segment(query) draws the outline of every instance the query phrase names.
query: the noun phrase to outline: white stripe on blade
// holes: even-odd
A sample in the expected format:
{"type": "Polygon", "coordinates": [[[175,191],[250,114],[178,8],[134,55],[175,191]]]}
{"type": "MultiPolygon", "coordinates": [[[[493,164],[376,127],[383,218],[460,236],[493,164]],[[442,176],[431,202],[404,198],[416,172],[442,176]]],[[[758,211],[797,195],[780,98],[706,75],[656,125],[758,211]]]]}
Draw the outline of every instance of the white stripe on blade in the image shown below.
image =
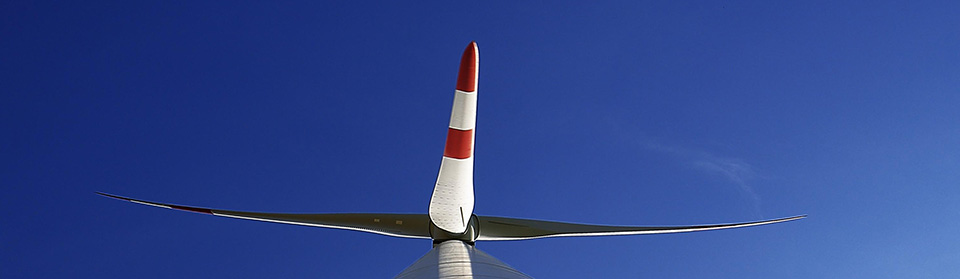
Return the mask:
{"type": "Polygon", "coordinates": [[[467,92],[456,90],[449,127],[460,130],[471,130],[475,128],[477,107],[477,92],[467,92]]]}

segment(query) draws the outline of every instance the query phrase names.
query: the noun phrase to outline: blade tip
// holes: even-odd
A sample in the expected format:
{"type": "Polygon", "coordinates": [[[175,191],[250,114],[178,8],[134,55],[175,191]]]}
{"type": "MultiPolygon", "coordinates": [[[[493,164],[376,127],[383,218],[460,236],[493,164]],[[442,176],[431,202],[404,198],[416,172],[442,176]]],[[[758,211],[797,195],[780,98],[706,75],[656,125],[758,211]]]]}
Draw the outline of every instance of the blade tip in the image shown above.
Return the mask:
{"type": "Polygon", "coordinates": [[[129,200],[125,198],[120,196],[110,194],[103,192],[95,191],[96,194],[106,197],[121,200],[129,200]]]}
{"type": "Polygon", "coordinates": [[[465,92],[474,92],[477,88],[478,52],[478,47],[476,41],[472,41],[465,49],[461,58],[456,89],[465,92]]]}

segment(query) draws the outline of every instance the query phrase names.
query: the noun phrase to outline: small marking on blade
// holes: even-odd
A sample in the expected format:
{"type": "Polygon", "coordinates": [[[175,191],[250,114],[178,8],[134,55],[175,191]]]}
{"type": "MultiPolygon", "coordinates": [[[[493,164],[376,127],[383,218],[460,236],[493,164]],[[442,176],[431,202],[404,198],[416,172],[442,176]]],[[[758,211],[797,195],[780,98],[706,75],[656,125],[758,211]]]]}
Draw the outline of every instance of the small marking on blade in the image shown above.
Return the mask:
{"type": "Polygon", "coordinates": [[[402,220],[397,220],[395,223],[398,225],[402,225],[403,221],[402,223],[402,220]]]}
{"type": "Polygon", "coordinates": [[[522,227],[528,227],[528,226],[516,224],[507,223],[495,221],[486,221],[489,223],[503,225],[513,226],[522,227]]]}
{"type": "Polygon", "coordinates": [[[381,222],[379,221],[381,220],[377,218],[376,217],[373,221],[377,223],[381,222]]]}

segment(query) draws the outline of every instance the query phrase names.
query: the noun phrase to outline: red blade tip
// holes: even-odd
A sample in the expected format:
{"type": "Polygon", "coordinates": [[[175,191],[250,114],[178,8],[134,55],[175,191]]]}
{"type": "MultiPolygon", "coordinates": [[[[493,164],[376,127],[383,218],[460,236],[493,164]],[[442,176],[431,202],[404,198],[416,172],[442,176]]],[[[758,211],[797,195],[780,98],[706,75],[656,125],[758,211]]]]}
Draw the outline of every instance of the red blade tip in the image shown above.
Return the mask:
{"type": "Polygon", "coordinates": [[[472,41],[465,49],[461,59],[456,89],[461,91],[470,92],[475,92],[477,88],[478,51],[478,47],[476,42],[472,41]]]}

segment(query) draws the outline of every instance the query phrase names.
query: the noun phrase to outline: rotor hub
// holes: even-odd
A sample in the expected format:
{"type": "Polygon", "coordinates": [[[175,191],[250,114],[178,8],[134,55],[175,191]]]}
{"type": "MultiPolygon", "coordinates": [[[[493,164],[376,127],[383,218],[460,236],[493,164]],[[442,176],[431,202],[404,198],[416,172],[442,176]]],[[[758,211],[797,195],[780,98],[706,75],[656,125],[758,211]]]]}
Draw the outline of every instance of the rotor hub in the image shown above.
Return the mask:
{"type": "Polygon", "coordinates": [[[459,240],[467,243],[473,245],[479,235],[480,230],[477,215],[472,215],[466,225],[466,230],[462,233],[453,233],[442,229],[438,227],[431,221],[430,224],[430,233],[431,237],[434,241],[434,244],[449,240],[459,240]]]}

